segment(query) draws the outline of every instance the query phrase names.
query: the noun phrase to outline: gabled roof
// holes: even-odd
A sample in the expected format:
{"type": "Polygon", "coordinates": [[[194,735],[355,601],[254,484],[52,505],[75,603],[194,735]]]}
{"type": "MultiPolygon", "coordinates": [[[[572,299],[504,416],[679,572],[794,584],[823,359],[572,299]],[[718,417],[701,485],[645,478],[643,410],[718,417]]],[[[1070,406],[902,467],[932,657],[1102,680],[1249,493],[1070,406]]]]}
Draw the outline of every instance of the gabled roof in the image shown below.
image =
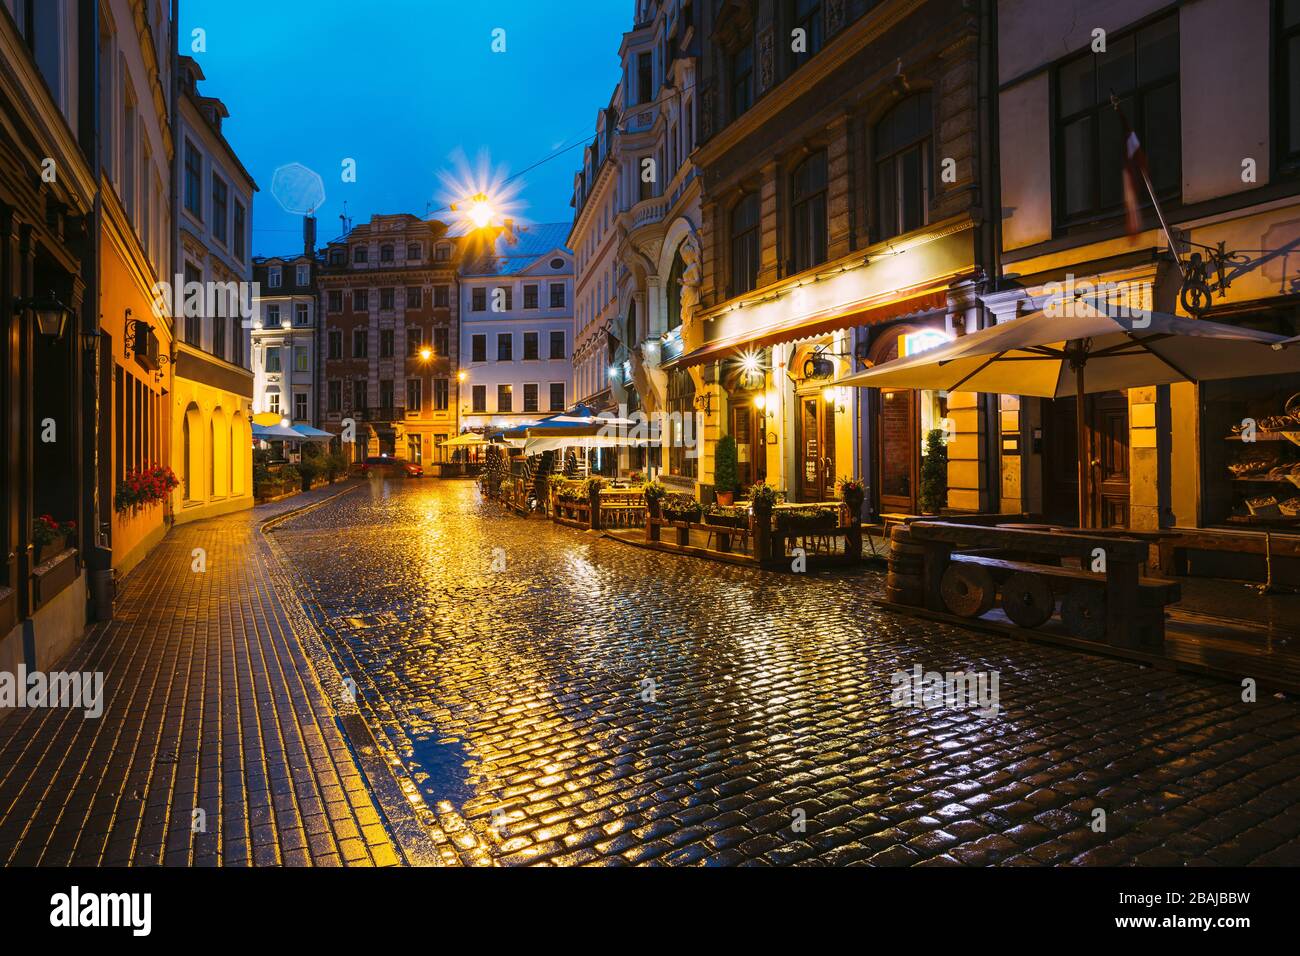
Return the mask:
{"type": "Polygon", "coordinates": [[[565,246],[570,228],[570,223],[549,223],[519,227],[512,232],[504,230],[496,239],[490,253],[473,256],[462,265],[461,274],[467,276],[501,276],[516,275],[526,272],[540,259],[558,251],[571,256],[573,252],[565,246]]]}

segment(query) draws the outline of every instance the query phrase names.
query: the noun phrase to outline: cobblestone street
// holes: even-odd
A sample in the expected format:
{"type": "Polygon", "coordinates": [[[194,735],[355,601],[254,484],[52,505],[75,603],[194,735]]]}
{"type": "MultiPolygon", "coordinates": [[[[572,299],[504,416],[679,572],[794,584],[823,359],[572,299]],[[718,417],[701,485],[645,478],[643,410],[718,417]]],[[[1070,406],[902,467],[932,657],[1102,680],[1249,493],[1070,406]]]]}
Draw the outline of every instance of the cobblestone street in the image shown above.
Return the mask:
{"type": "Polygon", "coordinates": [[[503,512],[481,501],[471,483],[374,482],[283,524],[270,535],[274,549],[297,571],[304,600],[343,676],[355,679],[362,709],[446,863],[1183,864],[1300,864],[1300,707],[1270,696],[1248,705],[1235,685],[967,632],[882,612],[868,602],[881,583],[878,572],[776,575],[653,552],[503,512]],[[985,671],[999,674],[1000,711],[988,718],[968,709],[892,707],[891,675],[918,665],[925,671],[985,671]]]}

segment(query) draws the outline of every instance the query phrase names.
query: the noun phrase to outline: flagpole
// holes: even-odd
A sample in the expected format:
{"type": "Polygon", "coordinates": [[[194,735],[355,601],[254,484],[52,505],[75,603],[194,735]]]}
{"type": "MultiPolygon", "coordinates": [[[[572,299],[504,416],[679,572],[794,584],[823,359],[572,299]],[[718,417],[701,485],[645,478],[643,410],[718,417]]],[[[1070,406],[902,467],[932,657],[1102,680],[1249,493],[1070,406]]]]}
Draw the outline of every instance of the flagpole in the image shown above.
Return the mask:
{"type": "MultiPolygon", "coordinates": [[[[1156,194],[1144,161],[1139,166],[1143,181],[1154,206],[1159,221],[1166,238],[1172,256],[1181,278],[1185,281],[1186,275],[1170,228],[1166,220],[1156,194]]],[[[1110,95],[1110,102],[1113,108],[1120,116],[1129,135],[1134,135],[1128,124],[1127,119],[1120,109],[1118,99],[1113,90],[1110,95]]]]}

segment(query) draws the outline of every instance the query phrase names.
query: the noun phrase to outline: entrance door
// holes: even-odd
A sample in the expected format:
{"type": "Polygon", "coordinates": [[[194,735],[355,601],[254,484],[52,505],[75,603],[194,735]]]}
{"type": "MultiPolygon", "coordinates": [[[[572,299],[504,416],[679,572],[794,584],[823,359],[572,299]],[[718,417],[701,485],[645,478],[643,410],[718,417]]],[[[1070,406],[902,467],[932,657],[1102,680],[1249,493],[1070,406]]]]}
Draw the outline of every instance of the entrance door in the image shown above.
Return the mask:
{"type": "Polygon", "coordinates": [[[731,406],[731,434],[735,439],[737,447],[737,475],[740,486],[745,487],[765,478],[765,436],[762,426],[762,419],[754,415],[752,406],[748,404],[736,404],[731,406]]]}
{"type": "Polygon", "coordinates": [[[876,458],[879,464],[880,512],[916,514],[917,506],[916,484],[919,452],[917,441],[919,430],[916,393],[909,389],[884,389],[879,392],[880,411],[876,439],[876,458]]]}
{"type": "MultiPolygon", "coordinates": [[[[1092,491],[1088,505],[1092,525],[1104,528],[1129,526],[1129,442],[1127,397],[1122,393],[1111,392],[1087,397],[1089,463],[1092,474],[1092,491]]],[[[1076,399],[1066,398],[1044,403],[1044,483],[1043,496],[1045,517],[1053,523],[1078,525],[1078,444],[1076,436],[1076,399]]]]}
{"type": "Polygon", "coordinates": [[[818,395],[800,397],[800,466],[797,497],[801,501],[827,501],[835,497],[834,461],[835,457],[834,414],[835,405],[818,395]]]}

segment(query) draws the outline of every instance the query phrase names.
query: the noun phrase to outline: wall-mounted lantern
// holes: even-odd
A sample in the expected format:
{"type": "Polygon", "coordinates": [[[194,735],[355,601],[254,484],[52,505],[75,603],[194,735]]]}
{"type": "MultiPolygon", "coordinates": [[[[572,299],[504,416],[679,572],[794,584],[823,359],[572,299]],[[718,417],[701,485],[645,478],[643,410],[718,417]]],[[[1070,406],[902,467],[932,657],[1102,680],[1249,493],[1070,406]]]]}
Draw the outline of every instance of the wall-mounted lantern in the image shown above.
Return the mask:
{"type": "Polygon", "coordinates": [[[34,314],[37,330],[45,338],[55,341],[61,338],[72,310],[66,306],[50,291],[46,296],[23,300],[18,300],[15,304],[15,313],[29,311],[34,314]]]}

